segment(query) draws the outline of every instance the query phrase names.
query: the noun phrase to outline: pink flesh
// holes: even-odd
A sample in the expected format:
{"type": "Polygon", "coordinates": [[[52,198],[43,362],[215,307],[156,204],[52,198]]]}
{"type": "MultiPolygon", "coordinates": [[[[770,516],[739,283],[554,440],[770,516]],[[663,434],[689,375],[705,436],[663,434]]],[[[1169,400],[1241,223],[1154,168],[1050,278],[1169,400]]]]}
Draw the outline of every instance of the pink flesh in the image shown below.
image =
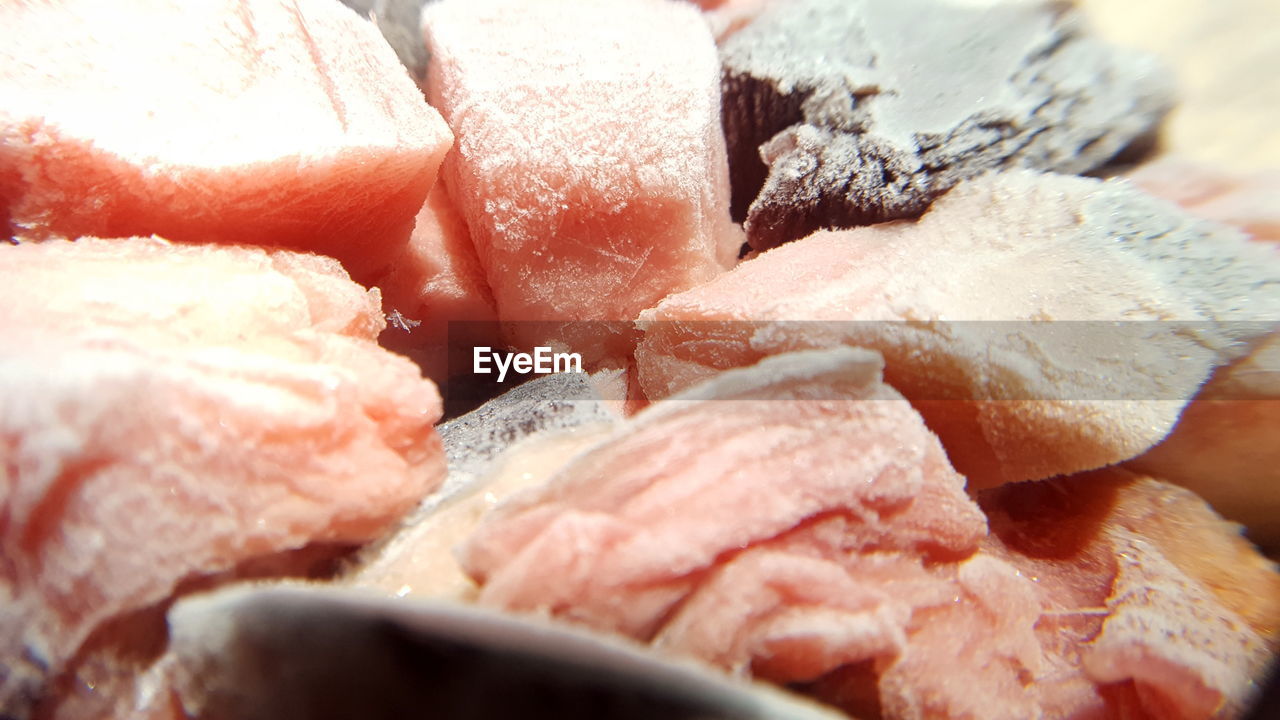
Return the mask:
{"type": "Polygon", "coordinates": [[[1195,496],[1177,487],[1116,471],[1104,471],[1061,480],[1011,485],[982,495],[993,531],[976,554],[956,563],[937,563],[927,570],[898,553],[847,554],[820,523],[801,527],[770,547],[756,546],[731,559],[692,594],[658,639],[659,644],[733,668],[747,665],[756,675],[787,683],[812,681],[814,674],[847,663],[807,686],[812,692],[854,713],[899,718],[1222,718],[1239,716],[1264,669],[1280,618],[1280,574],[1195,496]],[[870,657],[875,658],[874,672],[852,672],[870,657]]]}
{"type": "MultiPolygon", "coordinates": [[[[54,241],[0,249],[0,305],[6,340],[0,347],[0,381],[5,401],[0,430],[7,466],[0,494],[0,596],[0,658],[22,658],[27,649],[57,672],[97,626],[166,598],[180,581],[313,543],[352,544],[375,538],[444,478],[443,451],[432,427],[442,411],[435,387],[409,362],[375,346],[383,323],[376,296],[351,282],[335,261],[323,257],[228,247],[172,245],[156,239],[84,240],[73,243],[54,241]]],[[[40,669],[16,666],[0,693],[6,702],[20,680],[39,684],[40,669]]]]}
{"type": "Polygon", "coordinates": [[[1246,309],[1264,316],[1280,299],[1259,293],[1256,301],[1216,296],[1220,288],[1243,288],[1236,280],[1191,277],[1172,257],[1209,252],[1232,259],[1229,272],[1280,275],[1278,259],[1226,228],[1209,227],[1202,236],[1195,220],[1123,186],[1084,179],[1021,172],[985,177],[960,186],[944,197],[918,222],[896,222],[848,231],[823,232],[760,255],[703,286],[669,297],[641,316],[646,335],[635,353],[642,386],[649,398],[660,399],[722,369],[747,365],[768,354],[842,344],[874,348],[885,355],[887,381],[909,398],[941,438],[952,463],[978,487],[1090,469],[1135,457],[1159,441],[1173,426],[1184,398],[1191,396],[1219,358],[1201,342],[1170,333],[1115,351],[1106,344],[1111,321],[1135,321],[1128,329],[1173,319],[1206,323],[1217,308],[1246,309]],[[1165,248],[1121,245],[1107,231],[1112,201],[1154,215],[1153,227],[1182,223],[1165,248]],[[1047,321],[1082,321],[1061,326],[1100,337],[1025,335],[1023,329],[1047,321]],[[1116,387],[1125,389],[1126,402],[1112,401],[1116,387]]]}
{"type": "Polygon", "coordinates": [[[613,437],[576,458],[546,485],[521,495],[495,510],[460,553],[465,568],[484,584],[480,601],[522,611],[550,612],[593,627],[625,633],[735,669],[767,664],[763,676],[784,681],[810,680],[846,663],[893,654],[901,648],[910,605],[898,602],[907,596],[942,598],[921,560],[962,556],[974,550],[985,529],[980,514],[963,493],[963,479],[948,468],[939,445],[900,396],[879,382],[877,358],[862,351],[844,349],[782,356],[720,376],[697,391],[641,411],[613,437]]]}
{"type": "Polygon", "coordinates": [[[1128,179],[1148,192],[1176,203],[1197,215],[1242,229],[1256,240],[1280,242],[1280,170],[1249,175],[1234,175],[1188,161],[1173,159],[1164,159],[1140,167],[1128,175],[1128,179]]]}
{"type": "Polygon", "coordinates": [[[518,496],[497,511],[462,551],[463,568],[486,585],[481,600],[519,609],[570,608],[573,617],[595,626],[648,637],[670,603],[726,552],[773,538],[811,517],[838,512],[852,517],[845,539],[851,544],[959,553],[974,544],[982,529],[981,518],[962,495],[963,479],[949,469],[938,445],[900,396],[878,382],[878,361],[868,354],[849,351],[855,357],[825,374],[792,377],[787,366],[770,365],[717,379],[714,390],[745,378],[774,382],[752,399],[720,398],[712,402],[673,402],[642,410],[616,437],[579,456],[544,487],[518,496]],[[806,392],[829,398],[800,401],[806,392]],[[735,517],[732,524],[707,521],[735,517]]]}
{"type": "Polygon", "coordinates": [[[707,0],[698,2],[702,7],[708,23],[718,43],[723,43],[726,39],[752,22],[772,5],[787,0],[707,0]]]}
{"type": "Polygon", "coordinates": [[[406,354],[417,361],[427,376],[441,382],[448,379],[451,369],[469,368],[472,357],[450,357],[451,339],[453,347],[467,351],[475,345],[497,345],[492,293],[485,279],[465,224],[442,184],[436,184],[417,216],[409,244],[388,274],[372,282],[381,289],[385,311],[399,313],[400,327],[394,319],[380,337],[384,347],[406,354]]]}
{"type": "Polygon", "coordinates": [[[4,3],[0,10],[0,120],[0,222],[9,220],[11,232],[34,237],[93,235],[111,237],[157,234],[176,241],[267,245],[314,251],[338,258],[362,281],[391,262],[402,248],[452,137],[437,113],[428,106],[373,25],[336,3],[275,0],[221,0],[195,4],[158,0],[111,5],[82,0],[51,3],[4,3]]]}
{"type": "Polygon", "coordinates": [[[560,340],[583,353],[588,363],[627,355],[634,338],[629,325],[637,313],[668,294],[708,280],[733,263],[743,238],[729,220],[727,165],[719,111],[719,64],[712,39],[696,8],[662,0],[604,3],[586,0],[494,1],[479,3],[441,3],[427,6],[423,22],[430,53],[427,92],[459,140],[445,162],[445,179],[466,220],[503,321],[546,321],[545,325],[508,325],[508,340],[525,347],[560,340]],[[611,328],[589,321],[617,321],[611,328]]]}
{"type": "Polygon", "coordinates": [[[1038,690],[1057,711],[1048,717],[1067,717],[1109,707],[1113,717],[1122,703],[1145,710],[1141,717],[1209,718],[1238,716],[1263,672],[1280,618],[1280,578],[1272,565],[1238,537],[1238,529],[1224,522],[1188,491],[1120,471],[1106,470],[1061,480],[1007,486],[984,494],[981,502],[990,515],[992,534],[983,550],[1012,564],[1039,587],[1045,604],[1035,631],[1048,654],[1050,671],[1038,690]],[[1059,672],[1062,667],[1073,668],[1069,677],[1059,672]]]}

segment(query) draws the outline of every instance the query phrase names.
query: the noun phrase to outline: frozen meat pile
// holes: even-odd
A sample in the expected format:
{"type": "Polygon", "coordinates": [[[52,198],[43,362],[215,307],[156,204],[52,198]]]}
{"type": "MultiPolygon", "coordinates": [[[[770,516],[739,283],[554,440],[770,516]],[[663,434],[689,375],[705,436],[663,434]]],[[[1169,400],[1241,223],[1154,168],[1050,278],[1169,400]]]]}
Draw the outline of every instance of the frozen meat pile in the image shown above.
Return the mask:
{"type": "Polygon", "coordinates": [[[1174,78],[1156,58],[1103,43],[1072,4],[1042,0],[351,0],[152,0],[109,7],[89,0],[22,0],[0,6],[0,378],[0,719],[406,716],[509,718],[514,707],[563,717],[868,718],[1239,718],[1249,711],[1280,647],[1280,572],[1249,540],[1279,547],[1280,261],[1272,175],[1240,176],[1153,155],[1162,119],[1177,101],[1174,78]],[[442,395],[463,391],[475,349],[577,353],[583,371],[535,378],[442,425],[442,395]]]}

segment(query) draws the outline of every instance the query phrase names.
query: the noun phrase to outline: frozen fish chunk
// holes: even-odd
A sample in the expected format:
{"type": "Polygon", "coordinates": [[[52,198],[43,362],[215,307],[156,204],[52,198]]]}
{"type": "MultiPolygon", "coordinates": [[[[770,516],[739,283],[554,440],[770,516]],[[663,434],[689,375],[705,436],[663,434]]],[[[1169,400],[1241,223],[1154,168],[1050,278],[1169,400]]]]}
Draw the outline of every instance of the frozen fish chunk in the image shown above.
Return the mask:
{"type": "Polygon", "coordinates": [[[710,279],[737,260],[741,234],[729,220],[727,167],[720,123],[720,69],[711,35],[695,7],[665,0],[617,3],[588,0],[485,0],[431,4],[423,13],[430,58],[427,96],[441,111],[459,141],[445,163],[444,178],[467,223],[511,342],[522,349],[559,342],[582,354],[588,364],[627,357],[635,339],[628,326],[637,313],[668,294],[710,279]]]}
{"type": "Polygon", "coordinates": [[[646,332],[636,356],[642,386],[650,398],[661,398],[722,369],[750,364],[764,356],[797,349],[847,344],[875,349],[885,355],[887,381],[911,400],[943,442],[953,465],[978,487],[1076,472],[1127,460],[1149,449],[1170,431],[1181,410],[1215,366],[1231,360],[1280,318],[1280,263],[1272,249],[1221,226],[1197,220],[1122,183],[1018,171],[987,176],[956,187],[917,222],[899,222],[840,232],[823,232],[764,253],[704,286],[671,296],[641,316],[646,332]]]}
{"type": "Polygon", "coordinates": [[[6,342],[0,343],[0,474],[0,557],[0,714],[22,716],[44,692],[45,675],[60,672],[95,629],[166,600],[181,582],[237,570],[260,559],[278,563],[283,573],[315,556],[289,553],[313,545],[336,550],[376,538],[444,479],[444,457],[432,424],[440,417],[440,395],[411,362],[379,348],[374,341],[383,323],[376,295],[351,282],[335,261],[317,256],[218,246],[173,245],[156,239],[54,241],[0,248],[0,309],[6,342]]]}
{"type": "Polygon", "coordinates": [[[197,3],[151,0],[109,5],[86,0],[4,3],[0,10],[0,218],[10,235],[131,237],[155,234],[173,241],[263,245],[316,252],[337,258],[362,282],[388,265],[402,249],[452,138],[438,113],[429,107],[375,28],[335,1],[223,0],[197,3]]]}

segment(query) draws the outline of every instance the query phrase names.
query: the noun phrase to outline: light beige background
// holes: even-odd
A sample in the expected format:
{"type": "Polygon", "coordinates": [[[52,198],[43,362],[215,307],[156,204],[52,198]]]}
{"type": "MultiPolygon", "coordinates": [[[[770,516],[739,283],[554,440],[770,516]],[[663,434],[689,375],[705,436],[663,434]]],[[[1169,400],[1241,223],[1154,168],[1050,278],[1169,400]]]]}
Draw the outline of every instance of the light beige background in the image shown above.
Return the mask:
{"type": "Polygon", "coordinates": [[[1280,0],[1079,0],[1081,6],[1098,32],[1115,43],[1155,52],[1172,66],[1178,77],[1180,104],[1164,128],[1163,149],[1169,153],[1227,170],[1246,171],[1280,168],[1280,0]]]}

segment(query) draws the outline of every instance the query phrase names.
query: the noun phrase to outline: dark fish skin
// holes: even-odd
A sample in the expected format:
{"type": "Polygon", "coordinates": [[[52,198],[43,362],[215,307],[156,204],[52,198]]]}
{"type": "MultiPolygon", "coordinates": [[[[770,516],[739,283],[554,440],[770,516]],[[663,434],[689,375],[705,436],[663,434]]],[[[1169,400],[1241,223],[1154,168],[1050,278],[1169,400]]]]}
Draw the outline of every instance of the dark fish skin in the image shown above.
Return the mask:
{"type": "Polygon", "coordinates": [[[1249,713],[1244,720],[1274,720],[1280,717],[1280,665],[1273,663],[1269,680],[1263,688],[1261,693],[1257,698],[1249,713]]]}
{"type": "Polygon", "coordinates": [[[772,4],[722,44],[722,119],[729,155],[733,218],[744,221],[750,246],[759,252],[828,228],[847,228],[918,217],[937,199],[958,184],[991,171],[1022,167],[1068,174],[1098,171],[1118,155],[1146,144],[1174,103],[1174,78],[1153,58],[1113,48],[1093,37],[1071,4],[1053,0],[1019,3],[957,3],[921,0],[876,3],[869,0],[797,0],[772,4]]]}
{"type": "Polygon", "coordinates": [[[177,684],[186,708],[201,720],[306,720],[430,718],[444,720],[508,720],[512,718],[713,720],[820,719],[836,717],[814,707],[777,700],[762,700],[743,686],[684,665],[660,661],[636,649],[577,632],[463,607],[316,589],[280,588],[229,592],[169,614],[181,670],[177,684]]]}

